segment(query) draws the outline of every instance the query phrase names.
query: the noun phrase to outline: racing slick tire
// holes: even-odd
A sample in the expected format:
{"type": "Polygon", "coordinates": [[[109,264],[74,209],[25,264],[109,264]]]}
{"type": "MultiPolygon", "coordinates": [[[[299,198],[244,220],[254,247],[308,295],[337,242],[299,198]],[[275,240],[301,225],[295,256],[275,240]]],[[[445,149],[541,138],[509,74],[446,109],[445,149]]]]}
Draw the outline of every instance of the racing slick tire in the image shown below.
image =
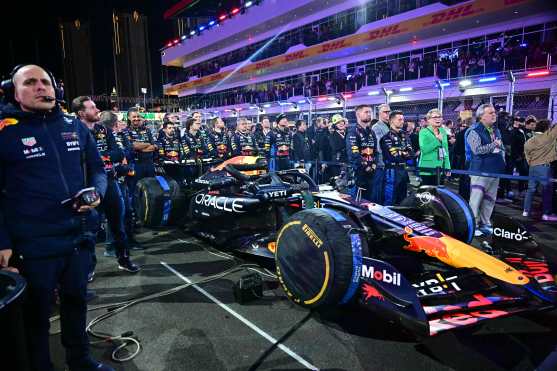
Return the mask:
{"type": "Polygon", "coordinates": [[[305,308],[322,308],[347,303],[354,295],[359,286],[362,256],[368,256],[368,248],[365,238],[356,230],[357,226],[353,220],[337,210],[316,208],[303,210],[291,216],[281,228],[277,238],[275,257],[278,277],[281,284],[288,297],[294,302],[305,308]]]}
{"type": "Polygon", "coordinates": [[[165,225],[178,225],[185,219],[186,213],[186,197],[175,180],[169,177],[163,176],[145,178],[138,181],[136,188],[136,202],[135,209],[137,213],[137,218],[145,227],[157,227],[165,225]],[[166,217],[166,222],[163,221],[166,217]]]}
{"type": "MultiPolygon", "coordinates": [[[[450,233],[443,226],[446,222],[436,222],[436,228],[440,231],[446,233],[459,240],[466,243],[470,243],[474,237],[475,227],[474,217],[469,205],[461,196],[443,187],[436,187],[436,193],[446,208],[452,221],[452,227],[450,233]]],[[[401,206],[412,207],[419,207],[419,203],[415,195],[411,195],[402,201],[401,206]]],[[[439,218],[439,215],[434,218],[439,218]]]]}

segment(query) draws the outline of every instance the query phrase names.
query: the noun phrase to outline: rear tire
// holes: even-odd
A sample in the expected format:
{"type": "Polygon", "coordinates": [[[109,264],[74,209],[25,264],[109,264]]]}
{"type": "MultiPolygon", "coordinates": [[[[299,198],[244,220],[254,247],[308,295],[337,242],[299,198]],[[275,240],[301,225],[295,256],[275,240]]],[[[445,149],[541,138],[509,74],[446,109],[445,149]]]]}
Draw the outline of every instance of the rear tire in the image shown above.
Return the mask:
{"type": "MultiPolygon", "coordinates": [[[[137,184],[136,191],[136,203],[135,208],[137,212],[137,217],[143,226],[150,227],[158,227],[163,225],[164,206],[165,200],[164,191],[157,179],[151,177],[142,179],[137,184]]],[[[173,179],[168,177],[164,177],[170,189],[168,196],[170,200],[170,208],[168,218],[166,225],[178,225],[183,222],[185,217],[186,199],[177,182],[173,179]]]]}

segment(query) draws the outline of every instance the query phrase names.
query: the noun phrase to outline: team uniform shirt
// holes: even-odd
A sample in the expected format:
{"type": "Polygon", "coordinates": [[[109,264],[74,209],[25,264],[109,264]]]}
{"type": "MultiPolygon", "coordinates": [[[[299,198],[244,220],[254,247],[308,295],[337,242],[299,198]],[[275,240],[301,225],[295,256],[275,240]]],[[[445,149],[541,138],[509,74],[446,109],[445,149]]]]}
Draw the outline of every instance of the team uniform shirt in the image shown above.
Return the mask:
{"type": "Polygon", "coordinates": [[[293,137],[292,133],[288,130],[284,131],[279,129],[275,130],[271,139],[274,145],[275,149],[275,156],[278,158],[290,158],[293,145],[293,137]]]}
{"type": "Polygon", "coordinates": [[[257,149],[257,145],[253,134],[249,133],[243,133],[236,131],[232,136],[230,140],[231,154],[233,156],[240,156],[238,155],[247,156],[253,156],[258,153],[257,149]]]}
{"type": "MultiPolygon", "coordinates": [[[[127,130],[128,140],[133,144],[134,142],[143,143],[154,145],[155,143],[153,136],[150,130],[143,126],[139,128],[130,128],[127,130]]],[[[154,162],[154,152],[143,152],[134,150],[134,160],[139,163],[150,162],[154,162]]]]}
{"type": "Polygon", "coordinates": [[[90,131],[96,143],[97,149],[103,161],[105,170],[108,175],[115,176],[115,165],[120,163],[124,158],[124,153],[117,143],[113,133],[104,126],[96,123],[90,131]]]}
{"type": "Polygon", "coordinates": [[[186,132],[182,139],[184,154],[187,159],[192,159],[196,160],[200,159],[211,158],[210,153],[204,138],[199,131],[193,136],[190,132],[186,132]]]}
{"type": "Polygon", "coordinates": [[[406,135],[402,130],[397,133],[391,130],[382,137],[380,141],[384,163],[386,168],[393,167],[402,167],[406,166],[406,161],[412,159],[414,156],[411,143],[406,135]]]}
{"type": "Polygon", "coordinates": [[[272,130],[270,130],[266,133],[262,132],[264,131],[259,131],[255,133],[255,138],[257,145],[258,149],[258,153],[263,155],[267,158],[271,157],[270,156],[272,141],[272,130]]]}
{"type": "Polygon", "coordinates": [[[210,141],[215,149],[216,157],[220,159],[225,159],[229,157],[228,138],[224,130],[219,131],[213,131],[209,133],[209,137],[210,141]]]}
{"type": "Polygon", "coordinates": [[[364,128],[359,125],[351,128],[346,136],[346,147],[349,161],[356,170],[362,170],[371,167],[373,170],[376,166],[376,158],[378,143],[375,133],[370,127],[364,128]]]}
{"type": "Polygon", "coordinates": [[[174,135],[172,136],[168,136],[163,132],[159,137],[158,143],[159,151],[159,158],[164,161],[179,162],[183,160],[183,148],[182,143],[180,139],[174,135]]]}

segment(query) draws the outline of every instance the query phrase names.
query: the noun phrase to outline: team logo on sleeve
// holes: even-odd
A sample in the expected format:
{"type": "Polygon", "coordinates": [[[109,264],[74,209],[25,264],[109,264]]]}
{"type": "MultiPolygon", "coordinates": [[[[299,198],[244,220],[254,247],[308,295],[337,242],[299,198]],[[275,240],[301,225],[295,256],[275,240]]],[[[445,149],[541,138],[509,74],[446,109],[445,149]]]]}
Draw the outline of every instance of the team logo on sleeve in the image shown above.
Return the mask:
{"type": "Polygon", "coordinates": [[[35,137],[26,137],[21,139],[22,142],[25,146],[32,147],[37,144],[35,137]]]}
{"type": "Polygon", "coordinates": [[[6,118],[2,120],[0,120],[0,131],[2,131],[5,127],[14,125],[18,124],[18,120],[14,118],[6,118]]]}

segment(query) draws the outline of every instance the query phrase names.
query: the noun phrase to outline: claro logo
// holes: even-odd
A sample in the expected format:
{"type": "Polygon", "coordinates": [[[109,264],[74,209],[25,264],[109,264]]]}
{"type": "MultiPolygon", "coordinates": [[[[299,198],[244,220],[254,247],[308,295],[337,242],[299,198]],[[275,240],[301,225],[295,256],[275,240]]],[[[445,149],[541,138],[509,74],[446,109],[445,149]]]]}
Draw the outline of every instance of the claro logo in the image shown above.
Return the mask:
{"type": "Polygon", "coordinates": [[[212,195],[202,194],[198,194],[195,198],[195,204],[202,205],[207,207],[211,207],[218,210],[222,210],[226,212],[240,213],[244,213],[243,207],[244,207],[239,199],[224,197],[220,197],[212,195]]]}
{"type": "Polygon", "coordinates": [[[529,238],[527,234],[527,231],[523,231],[519,228],[517,232],[511,232],[506,230],[502,228],[496,227],[493,231],[495,236],[513,240],[517,241],[521,241],[528,240],[529,238]]]}

